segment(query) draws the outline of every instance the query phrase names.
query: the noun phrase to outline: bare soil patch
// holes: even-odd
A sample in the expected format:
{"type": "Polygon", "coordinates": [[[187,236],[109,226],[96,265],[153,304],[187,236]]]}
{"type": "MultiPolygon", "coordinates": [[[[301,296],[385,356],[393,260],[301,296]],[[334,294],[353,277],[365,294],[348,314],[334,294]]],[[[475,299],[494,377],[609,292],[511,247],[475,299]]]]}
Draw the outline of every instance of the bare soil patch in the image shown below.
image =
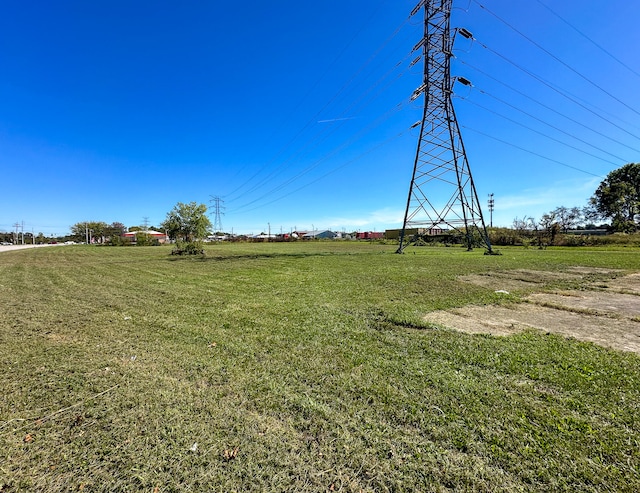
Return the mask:
{"type": "Polygon", "coordinates": [[[636,295],[613,292],[589,291],[566,291],[568,292],[550,293],[536,293],[527,297],[527,300],[533,303],[553,308],[566,310],[591,312],[593,314],[610,316],[617,318],[621,316],[640,320],[640,296],[636,295]]]}
{"type": "Polygon", "coordinates": [[[636,273],[622,277],[611,280],[606,283],[606,288],[610,290],[625,293],[630,293],[640,295],[640,273],[636,273]]]}
{"type": "Polygon", "coordinates": [[[575,272],[561,272],[539,271],[520,269],[512,271],[495,272],[480,274],[475,274],[464,276],[460,276],[458,279],[465,282],[495,290],[504,290],[529,289],[541,286],[546,283],[563,280],[579,280],[584,278],[584,273],[575,272]]]}
{"type": "MultiPolygon", "coordinates": [[[[535,293],[526,297],[525,302],[507,306],[468,306],[456,309],[433,312],[426,315],[424,320],[433,324],[471,333],[486,333],[502,336],[525,330],[538,330],[562,335],[620,350],[640,353],[640,274],[634,274],[604,281],[586,281],[581,290],[574,290],[551,293],[535,293]]],[[[579,268],[570,273],[533,271],[522,270],[477,276],[463,276],[460,280],[489,288],[508,290],[523,286],[542,286],[546,282],[561,279],[579,280],[590,274],[611,274],[615,271],[594,270],[579,268]]]]}

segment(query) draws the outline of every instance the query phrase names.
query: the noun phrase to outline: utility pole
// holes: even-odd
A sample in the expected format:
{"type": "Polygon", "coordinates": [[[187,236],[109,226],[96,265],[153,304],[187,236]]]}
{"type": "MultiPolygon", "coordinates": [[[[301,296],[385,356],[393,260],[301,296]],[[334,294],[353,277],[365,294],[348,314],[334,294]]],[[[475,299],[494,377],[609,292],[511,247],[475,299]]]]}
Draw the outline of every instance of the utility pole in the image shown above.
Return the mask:
{"type": "Polygon", "coordinates": [[[221,220],[221,215],[224,215],[224,210],[225,208],[220,204],[225,202],[218,196],[210,196],[211,198],[210,202],[214,203],[213,204],[214,212],[213,211],[214,217],[214,226],[213,224],[214,233],[223,232],[223,228],[221,220]]]}
{"type": "Polygon", "coordinates": [[[413,66],[423,59],[423,74],[422,83],[411,96],[412,101],[424,96],[423,118],[413,126],[420,126],[420,132],[397,254],[402,252],[409,242],[408,230],[416,229],[415,240],[424,235],[450,232],[456,230],[463,234],[469,251],[475,243],[482,243],[490,254],[492,251],[452,101],[455,83],[471,86],[471,82],[464,77],[451,77],[451,61],[456,34],[472,40],[472,34],[465,29],[450,30],[450,18],[453,0],[421,0],[411,13],[411,17],[424,8],[423,38],[413,47],[413,52],[421,53],[411,62],[413,66]]]}
{"type": "Polygon", "coordinates": [[[493,228],[493,224],[492,220],[495,203],[494,197],[494,193],[490,193],[489,196],[488,203],[488,207],[490,214],[490,227],[493,228]]]}

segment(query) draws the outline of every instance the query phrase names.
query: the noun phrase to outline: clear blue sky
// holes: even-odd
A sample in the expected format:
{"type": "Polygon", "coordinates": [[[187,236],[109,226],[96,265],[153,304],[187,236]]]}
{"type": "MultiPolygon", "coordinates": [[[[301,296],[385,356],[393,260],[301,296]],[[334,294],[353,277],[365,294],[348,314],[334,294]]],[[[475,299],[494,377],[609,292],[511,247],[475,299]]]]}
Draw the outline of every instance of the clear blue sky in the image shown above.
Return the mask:
{"type": "MultiPolygon", "coordinates": [[[[146,219],[157,226],[177,201],[210,203],[212,195],[224,199],[223,229],[243,234],[296,229],[377,230],[401,225],[418,134],[409,128],[421,115],[420,101],[409,103],[409,96],[421,82],[421,67],[409,68],[411,47],[421,38],[421,16],[406,20],[416,2],[392,0],[246,1],[27,1],[0,1],[0,168],[4,179],[0,201],[0,230],[11,230],[14,223],[24,221],[25,231],[63,234],[76,222],[91,220],[138,225],[146,219]]],[[[515,217],[538,216],[558,206],[583,206],[607,172],[629,162],[640,162],[640,28],[640,2],[580,0],[456,0],[452,24],[472,31],[477,41],[458,40],[452,73],[472,80],[473,89],[458,88],[455,104],[476,185],[483,207],[489,193],[495,193],[494,225],[510,225],[515,217]]]]}

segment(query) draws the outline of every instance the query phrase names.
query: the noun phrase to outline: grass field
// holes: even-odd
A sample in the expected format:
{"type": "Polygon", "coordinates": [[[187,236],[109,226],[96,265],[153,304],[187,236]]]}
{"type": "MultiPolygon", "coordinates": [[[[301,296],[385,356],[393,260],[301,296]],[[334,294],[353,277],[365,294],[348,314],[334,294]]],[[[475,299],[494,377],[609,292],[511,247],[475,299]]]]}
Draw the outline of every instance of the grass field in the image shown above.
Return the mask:
{"type": "Polygon", "coordinates": [[[79,246],[26,250],[0,254],[0,491],[221,491],[640,491],[640,357],[549,334],[530,332],[503,338],[460,333],[426,325],[422,318],[428,311],[470,304],[510,303],[527,293],[515,292],[508,296],[456,280],[458,275],[524,268],[561,272],[575,265],[640,271],[639,248],[597,249],[504,249],[498,258],[456,248],[422,248],[396,256],[392,245],[319,242],[283,244],[223,244],[207,247],[206,258],[174,258],[165,247],[108,248],[79,246]]]}

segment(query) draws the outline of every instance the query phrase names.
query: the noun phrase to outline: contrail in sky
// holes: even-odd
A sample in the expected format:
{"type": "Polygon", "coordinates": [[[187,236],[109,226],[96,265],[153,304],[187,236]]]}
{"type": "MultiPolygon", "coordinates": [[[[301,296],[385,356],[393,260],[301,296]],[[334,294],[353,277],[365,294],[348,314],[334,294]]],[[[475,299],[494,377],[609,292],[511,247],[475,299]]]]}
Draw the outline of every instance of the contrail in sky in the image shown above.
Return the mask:
{"type": "Polygon", "coordinates": [[[337,118],[333,119],[319,120],[318,123],[325,123],[332,122],[349,120],[357,118],[358,117],[346,117],[342,118],[337,118]]]}

